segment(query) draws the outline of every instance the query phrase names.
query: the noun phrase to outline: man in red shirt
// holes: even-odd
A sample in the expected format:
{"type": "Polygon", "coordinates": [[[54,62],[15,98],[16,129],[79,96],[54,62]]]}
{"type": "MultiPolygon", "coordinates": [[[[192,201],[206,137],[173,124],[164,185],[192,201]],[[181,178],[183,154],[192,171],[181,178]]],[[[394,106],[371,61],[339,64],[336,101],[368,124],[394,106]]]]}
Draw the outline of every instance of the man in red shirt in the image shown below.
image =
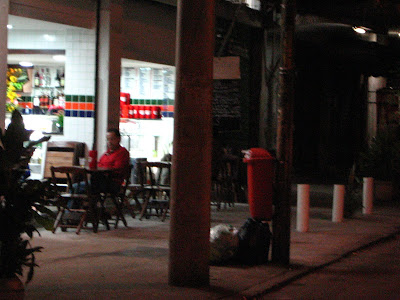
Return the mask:
{"type": "Polygon", "coordinates": [[[117,190],[122,183],[125,177],[129,167],[130,161],[130,155],[126,148],[120,145],[121,137],[119,130],[115,128],[112,128],[107,131],[106,139],[107,137],[107,150],[100,158],[98,163],[98,167],[103,168],[114,169],[118,169],[112,173],[112,182],[106,182],[109,184],[103,185],[105,183],[103,178],[95,178],[98,180],[91,180],[94,181],[99,181],[97,182],[93,182],[94,185],[98,185],[98,188],[103,189],[106,185],[112,190],[117,190]]]}
{"type": "Polygon", "coordinates": [[[117,169],[121,169],[128,168],[130,161],[130,155],[126,148],[120,145],[121,137],[120,133],[118,129],[113,128],[108,130],[106,135],[107,141],[107,150],[101,157],[98,163],[98,167],[117,169]]]}

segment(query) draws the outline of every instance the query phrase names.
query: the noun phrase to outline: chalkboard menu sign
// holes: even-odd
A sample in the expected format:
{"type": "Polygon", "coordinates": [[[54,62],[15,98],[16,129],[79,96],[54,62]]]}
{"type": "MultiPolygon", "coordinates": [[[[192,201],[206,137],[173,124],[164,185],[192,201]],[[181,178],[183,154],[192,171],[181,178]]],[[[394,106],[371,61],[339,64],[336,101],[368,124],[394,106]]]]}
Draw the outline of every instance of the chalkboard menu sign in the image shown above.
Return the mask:
{"type": "Polygon", "coordinates": [[[241,129],[240,125],[241,123],[240,85],[240,80],[225,80],[214,80],[213,108],[213,128],[220,132],[227,131],[236,131],[241,129]]]}

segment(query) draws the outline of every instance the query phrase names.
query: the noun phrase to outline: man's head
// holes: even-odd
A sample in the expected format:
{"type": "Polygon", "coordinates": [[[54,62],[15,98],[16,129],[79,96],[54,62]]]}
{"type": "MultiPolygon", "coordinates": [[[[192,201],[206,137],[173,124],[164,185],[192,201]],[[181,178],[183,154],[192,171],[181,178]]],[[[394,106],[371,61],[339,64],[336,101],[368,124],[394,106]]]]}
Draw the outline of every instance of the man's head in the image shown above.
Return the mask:
{"type": "Polygon", "coordinates": [[[115,128],[110,128],[112,129],[108,129],[106,136],[107,142],[107,148],[113,151],[117,150],[120,146],[121,136],[119,130],[115,128]]]}

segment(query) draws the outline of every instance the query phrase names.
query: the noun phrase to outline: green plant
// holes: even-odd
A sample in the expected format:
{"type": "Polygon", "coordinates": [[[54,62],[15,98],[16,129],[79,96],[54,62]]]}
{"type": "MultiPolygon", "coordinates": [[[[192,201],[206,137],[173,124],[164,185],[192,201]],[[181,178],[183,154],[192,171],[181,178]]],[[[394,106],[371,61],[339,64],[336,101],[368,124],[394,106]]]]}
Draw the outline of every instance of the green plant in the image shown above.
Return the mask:
{"type": "Polygon", "coordinates": [[[373,139],[366,151],[362,152],[360,156],[359,169],[360,175],[366,177],[373,177],[377,180],[390,181],[397,175],[400,173],[400,141],[397,133],[397,129],[387,129],[379,132],[373,139]]]}
{"type": "Polygon", "coordinates": [[[15,101],[15,99],[12,103],[11,101],[6,103],[6,111],[9,112],[13,112],[15,110],[20,109],[19,104],[18,106],[18,101],[15,101]]]}
{"type": "Polygon", "coordinates": [[[63,131],[64,117],[64,111],[60,111],[57,115],[57,126],[61,132],[63,131]]]}
{"type": "Polygon", "coordinates": [[[28,81],[28,77],[26,69],[16,68],[9,68],[7,72],[7,78],[6,82],[7,84],[7,94],[6,111],[12,112],[16,109],[20,109],[18,102],[21,95],[16,93],[18,91],[23,91],[23,85],[28,81]]]}
{"type": "Polygon", "coordinates": [[[27,168],[30,158],[34,151],[34,146],[39,143],[49,139],[49,137],[45,137],[38,141],[34,142],[29,142],[30,131],[26,130],[23,123],[21,114],[16,109],[12,115],[11,122],[4,134],[0,129],[0,135],[2,146],[0,149],[0,278],[11,278],[18,275],[23,277],[23,270],[26,266],[28,270],[26,284],[32,279],[34,273],[34,269],[37,265],[35,261],[35,253],[41,251],[42,247],[31,247],[29,240],[33,237],[34,232],[39,233],[35,226],[42,225],[48,230],[52,221],[47,216],[52,216],[53,212],[45,207],[47,197],[50,197],[50,183],[46,181],[42,182],[38,180],[27,180],[27,168]],[[29,239],[25,239],[26,234],[29,239]]]}

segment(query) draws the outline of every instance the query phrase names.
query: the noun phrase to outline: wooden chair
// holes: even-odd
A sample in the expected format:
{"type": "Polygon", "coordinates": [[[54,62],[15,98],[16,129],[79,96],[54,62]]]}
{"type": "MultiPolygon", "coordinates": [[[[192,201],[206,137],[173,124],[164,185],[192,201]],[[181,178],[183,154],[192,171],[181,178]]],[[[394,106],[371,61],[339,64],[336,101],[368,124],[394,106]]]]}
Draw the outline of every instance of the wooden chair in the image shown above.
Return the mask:
{"type": "Polygon", "coordinates": [[[240,158],[232,155],[227,155],[222,157],[218,168],[218,176],[213,179],[212,186],[212,202],[216,205],[218,210],[220,209],[223,203],[226,209],[227,206],[234,206],[234,203],[237,202],[239,186],[238,178],[240,158]]]}
{"type": "Polygon", "coordinates": [[[140,162],[143,176],[142,181],[146,182],[143,186],[143,202],[139,220],[142,220],[143,217],[149,218],[151,216],[156,216],[160,217],[162,221],[165,221],[168,210],[169,212],[170,196],[170,182],[171,162],[151,162],[143,161],[145,162],[140,162]],[[155,213],[151,213],[154,209],[155,213]]]}
{"type": "Polygon", "coordinates": [[[84,157],[86,150],[86,145],[85,143],[70,141],[53,141],[47,143],[45,155],[45,160],[43,174],[43,178],[51,178],[51,166],[79,166],[79,157],[84,157]]]}
{"type": "Polygon", "coordinates": [[[86,226],[89,221],[93,224],[93,231],[97,233],[98,225],[97,200],[94,195],[91,194],[89,186],[88,175],[85,169],[77,166],[63,166],[59,167],[51,166],[50,168],[52,176],[52,185],[56,193],[56,203],[58,210],[57,216],[52,230],[53,234],[59,226],[64,232],[68,228],[76,228],[76,234],[79,234],[81,229],[86,226]],[[84,184],[85,193],[79,193],[74,190],[73,183],[76,183],[79,190],[79,184],[84,184]],[[66,190],[64,185],[59,186],[60,179],[66,179],[67,183],[66,190]],[[79,216],[77,220],[71,217],[75,214],[79,216]]]}
{"type": "Polygon", "coordinates": [[[119,221],[122,221],[125,227],[128,227],[127,222],[124,215],[124,208],[128,209],[133,217],[135,216],[133,209],[128,200],[127,193],[128,186],[130,185],[130,179],[133,165],[129,165],[128,169],[124,170],[125,176],[123,181],[118,192],[116,193],[106,193],[103,195],[104,199],[111,199],[114,205],[115,209],[114,213],[115,217],[115,223],[114,225],[117,229],[119,221]]]}
{"type": "MultiPolygon", "coordinates": [[[[143,168],[141,162],[148,160],[146,159],[137,159],[135,164],[134,173],[135,182],[130,182],[127,187],[127,202],[129,202],[129,199],[134,199],[136,208],[141,212],[142,210],[142,203],[139,201],[142,200],[143,202],[145,192],[146,190],[145,186],[147,185],[147,176],[145,173],[146,169],[143,168]]],[[[131,217],[135,218],[135,214],[133,206],[129,203],[130,209],[131,217]]]]}

